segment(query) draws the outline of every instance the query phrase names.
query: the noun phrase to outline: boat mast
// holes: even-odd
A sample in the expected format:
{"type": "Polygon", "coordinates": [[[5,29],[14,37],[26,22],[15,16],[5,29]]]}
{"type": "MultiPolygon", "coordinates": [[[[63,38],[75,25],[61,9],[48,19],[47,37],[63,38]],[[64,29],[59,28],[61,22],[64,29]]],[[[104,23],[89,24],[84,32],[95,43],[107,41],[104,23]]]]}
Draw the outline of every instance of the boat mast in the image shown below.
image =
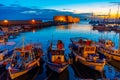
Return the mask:
{"type": "Polygon", "coordinates": [[[117,19],[119,19],[119,9],[120,3],[118,3],[118,9],[116,14],[116,21],[115,21],[117,25],[117,23],[118,20],[117,19]]]}
{"type": "Polygon", "coordinates": [[[109,10],[107,21],[108,25],[109,23],[110,15],[111,13],[111,9],[109,9],[109,10]]]}
{"type": "MultiPolygon", "coordinates": [[[[120,33],[117,34],[119,35],[118,38],[119,36],[118,41],[119,39],[118,44],[118,48],[120,51],[120,33]]],[[[120,52],[119,51],[119,53],[120,53],[120,52]]]]}
{"type": "Polygon", "coordinates": [[[92,11],[91,21],[95,22],[94,17],[94,15],[92,11]]]}

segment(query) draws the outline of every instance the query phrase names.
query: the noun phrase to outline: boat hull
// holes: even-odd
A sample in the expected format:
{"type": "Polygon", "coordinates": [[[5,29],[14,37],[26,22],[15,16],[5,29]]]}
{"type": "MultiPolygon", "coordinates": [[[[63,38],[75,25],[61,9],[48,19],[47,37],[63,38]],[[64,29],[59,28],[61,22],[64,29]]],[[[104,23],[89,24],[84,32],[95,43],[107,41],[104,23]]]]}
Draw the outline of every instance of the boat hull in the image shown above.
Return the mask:
{"type": "Polygon", "coordinates": [[[74,52],[73,54],[75,55],[76,61],[78,61],[84,65],[89,67],[100,72],[102,72],[104,68],[105,63],[105,59],[104,61],[99,63],[100,62],[92,62],[88,61],[84,58],[83,57],[78,55],[74,52]]]}
{"type": "Polygon", "coordinates": [[[63,64],[65,65],[60,64],[56,65],[53,63],[47,62],[48,67],[53,71],[59,73],[63,72],[68,66],[68,64],[63,64]]]}
{"type": "Polygon", "coordinates": [[[111,57],[115,60],[120,61],[120,55],[118,56],[119,55],[114,55],[111,57]]]}
{"type": "Polygon", "coordinates": [[[102,63],[90,62],[80,60],[80,61],[82,64],[87,66],[91,68],[100,72],[102,72],[104,68],[105,63],[104,62],[102,63]]]}
{"type": "Polygon", "coordinates": [[[113,60],[111,59],[118,61],[120,61],[120,55],[112,54],[106,52],[100,51],[98,52],[104,55],[110,60],[113,60]]]}
{"type": "Polygon", "coordinates": [[[27,69],[29,70],[26,70],[12,74],[10,69],[9,72],[11,79],[13,79],[17,78],[17,77],[22,75],[26,73],[30,70],[32,69],[27,69]]]}
{"type": "Polygon", "coordinates": [[[40,66],[39,61],[40,61],[40,59],[37,60],[29,64],[27,69],[21,71],[18,69],[11,68],[11,66],[8,67],[8,72],[9,72],[11,79],[14,79],[26,73],[35,67],[37,66],[40,66]],[[11,69],[10,69],[11,68],[11,69]]]}

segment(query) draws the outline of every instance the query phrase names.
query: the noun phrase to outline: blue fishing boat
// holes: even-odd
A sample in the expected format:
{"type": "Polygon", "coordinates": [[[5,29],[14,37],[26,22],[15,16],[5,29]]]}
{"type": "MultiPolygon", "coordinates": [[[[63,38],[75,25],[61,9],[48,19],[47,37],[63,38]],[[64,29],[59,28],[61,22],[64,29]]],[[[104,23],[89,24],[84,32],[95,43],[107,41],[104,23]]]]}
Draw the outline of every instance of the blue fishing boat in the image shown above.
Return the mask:
{"type": "Polygon", "coordinates": [[[64,71],[68,66],[69,64],[65,56],[65,52],[64,45],[61,40],[58,40],[58,44],[56,41],[52,41],[49,46],[48,51],[47,49],[47,53],[46,60],[47,58],[46,62],[49,68],[55,72],[60,73],[64,71]]]}
{"type": "Polygon", "coordinates": [[[12,79],[14,79],[26,73],[31,70],[37,66],[40,66],[40,60],[43,54],[43,52],[41,48],[42,47],[38,47],[38,44],[30,44],[25,46],[24,46],[21,48],[16,48],[13,53],[11,57],[10,63],[8,64],[7,64],[6,68],[8,71],[11,78],[12,79]]]}
{"type": "Polygon", "coordinates": [[[9,56],[10,58],[10,55],[7,49],[5,50],[1,50],[0,53],[0,68],[2,68],[8,64],[10,60],[9,56]]]}

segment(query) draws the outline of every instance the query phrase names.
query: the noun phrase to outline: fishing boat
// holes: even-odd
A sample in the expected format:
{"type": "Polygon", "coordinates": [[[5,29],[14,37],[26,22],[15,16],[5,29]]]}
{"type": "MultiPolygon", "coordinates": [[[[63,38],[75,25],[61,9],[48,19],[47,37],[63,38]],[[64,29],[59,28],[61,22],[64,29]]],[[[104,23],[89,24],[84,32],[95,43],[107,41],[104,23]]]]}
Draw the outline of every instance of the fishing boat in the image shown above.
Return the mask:
{"type": "Polygon", "coordinates": [[[110,40],[101,39],[100,38],[98,43],[99,45],[98,52],[105,55],[108,60],[109,58],[110,62],[112,59],[118,61],[120,61],[120,53],[119,49],[116,49],[115,46],[114,42],[110,40]]]}
{"type": "Polygon", "coordinates": [[[10,60],[9,56],[10,56],[7,49],[5,50],[1,50],[0,53],[0,68],[2,68],[8,64],[10,60]]]}
{"type": "Polygon", "coordinates": [[[105,30],[105,26],[107,25],[103,24],[96,24],[94,25],[93,26],[93,30],[99,30],[104,31],[105,30]]]}
{"type": "Polygon", "coordinates": [[[6,43],[8,39],[7,33],[6,35],[4,32],[0,31],[0,44],[6,44],[6,43]]]}
{"type": "Polygon", "coordinates": [[[73,54],[74,58],[75,56],[75,61],[78,61],[84,65],[85,65],[91,68],[100,72],[102,72],[104,68],[105,63],[106,63],[105,59],[101,59],[99,55],[96,51],[97,51],[97,47],[98,45],[93,41],[85,38],[79,37],[74,37],[76,38],[72,38],[70,39],[72,43],[70,46],[71,54],[73,54]]]}
{"type": "Polygon", "coordinates": [[[65,56],[65,52],[64,45],[61,40],[59,40],[57,41],[59,42],[55,41],[50,42],[49,49],[48,47],[46,58],[47,59],[46,62],[49,68],[53,71],[59,73],[63,72],[68,66],[69,64],[65,56]]]}
{"type": "Polygon", "coordinates": [[[32,44],[27,44],[29,45],[24,46],[21,48],[16,48],[14,51],[12,57],[11,55],[11,59],[10,63],[6,66],[6,68],[8,71],[11,78],[12,79],[14,79],[26,73],[31,70],[37,66],[40,66],[40,60],[42,56],[43,53],[41,48],[37,46],[32,44]]]}

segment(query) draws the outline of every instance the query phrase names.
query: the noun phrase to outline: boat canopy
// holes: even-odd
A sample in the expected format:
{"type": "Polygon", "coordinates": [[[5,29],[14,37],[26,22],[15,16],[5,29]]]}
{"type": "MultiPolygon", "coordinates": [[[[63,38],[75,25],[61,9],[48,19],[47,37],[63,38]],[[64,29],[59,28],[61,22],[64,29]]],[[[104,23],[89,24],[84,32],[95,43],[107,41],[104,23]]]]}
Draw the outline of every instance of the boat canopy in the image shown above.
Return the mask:
{"type": "MultiPolygon", "coordinates": [[[[58,50],[57,44],[58,45],[58,41],[61,41],[61,40],[54,40],[49,42],[49,45],[51,47],[51,50],[58,50]]],[[[62,49],[59,49],[59,50],[63,50],[64,51],[65,49],[64,49],[64,46],[63,47],[62,49]]],[[[64,44],[63,44],[64,45],[64,44]]]]}
{"type": "Polygon", "coordinates": [[[70,39],[72,43],[76,44],[89,45],[96,45],[94,44],[96,43],[91,40],[86,38],[78,37],[74,37],[76,38],[72,38],[70,39]]]}
{"type": "Polygon", "coordinates": [[[64,50],[52,50],[51,53],[53,55],[64,55],[64,50]]]}

